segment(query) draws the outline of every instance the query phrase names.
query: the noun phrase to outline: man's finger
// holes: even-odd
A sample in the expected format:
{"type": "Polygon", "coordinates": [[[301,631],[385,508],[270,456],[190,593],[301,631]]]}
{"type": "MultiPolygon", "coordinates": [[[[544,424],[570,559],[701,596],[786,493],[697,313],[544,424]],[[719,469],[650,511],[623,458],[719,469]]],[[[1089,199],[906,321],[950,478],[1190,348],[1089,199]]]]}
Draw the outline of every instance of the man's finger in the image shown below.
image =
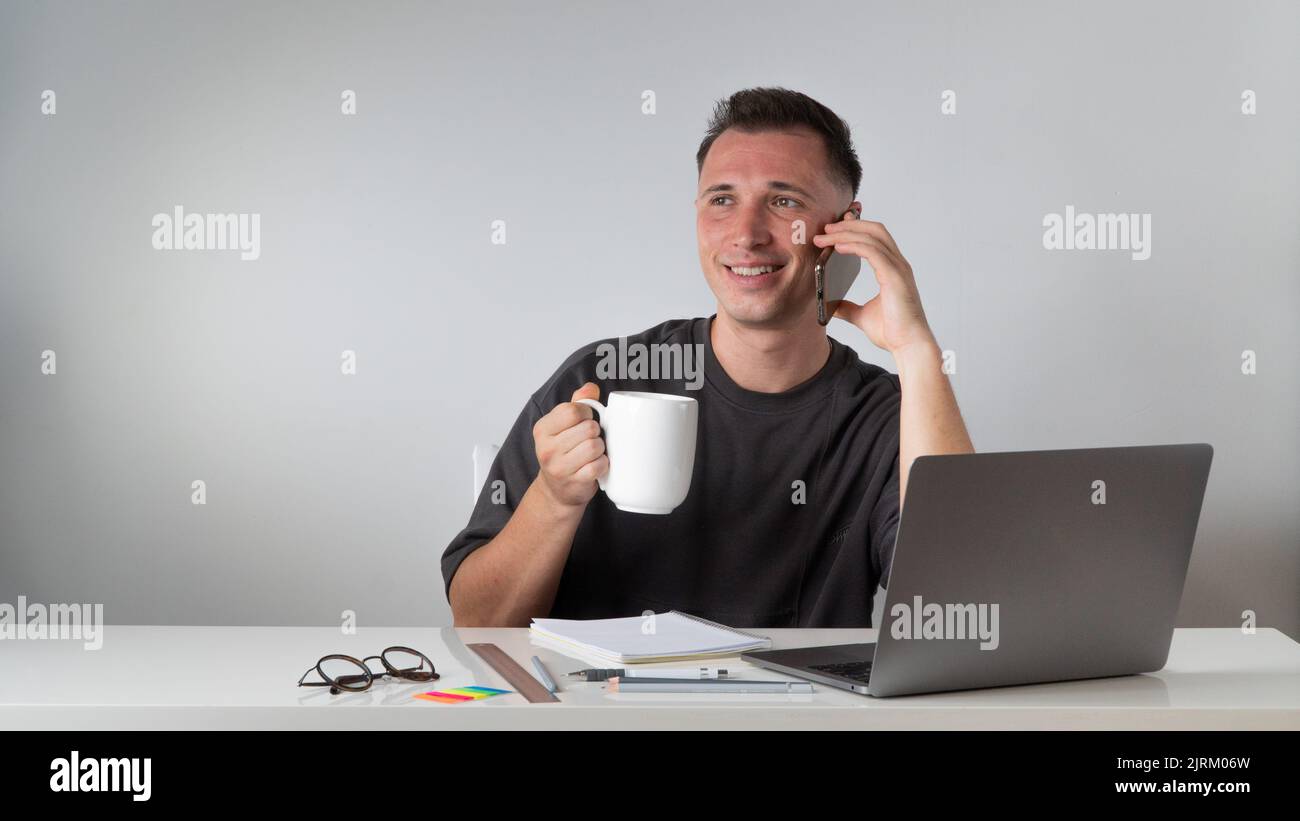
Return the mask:
{"type": "Polygon", "coordinates": [[[600,458],[605,452],[603,439],[598,438],[593,439],[585,439],[564,454],[556,456],[552,462],[552,470],[560,476],[572,476],[585,465],[600,458]]]}
{"type": "Polygon", "coordinates": [[[571,400],[576,402],[579,399],[584,398],[593,399],[598,401],[600,397],[600,390],[599,386],[592,382],[587,382],[573,393],[571,400]]]}
{"type": "Polygon", "coordinates": [[[909,273],[905,267],[899,265],[888,251],[876,241],[862,242],[844,241],[840,240],[834,246],[837,253],[845,254],[852,253],[865,258],[870,264],[882,285],[885,279],[896,279],[904,287],[908,287],[910,280],[909,273]]]}
{"type": "Polygon", "coordinates": [[[856,325],[863,309],[862,305],[853,302],[849,300],[840,300],[833,303],[834,307],[832,313],[833,317],[842,319],[856,325]]]}
{"type": "Polygon", "coordinates": [[[868,246],[877,249],[880,255],[894,267],[902,271],[908,267],[904,259],[893,251],[884,241],[869,233],[837,231],[833,233],[814,236],[814,244],[824,248],[833,246],[837,253],[845,254],[851,246],[868,246]]]}
{"type": "Polygon", "coordinates": [[[539,420],[534,430],[535,434],[547,436],[554,436],[594,416],[592,409],[584,405],[570,402],[559,404],[539,420]]]}
{"type": "Polygon", "coordinates": [[[552,446],[554,453],[558,455],[566,454],[583,441],[599,437],[600,431],[599,425],[595,420],[589,419],[581,422],[556,434],[553,439],[552,446]]]}
{"type": "Polygon", "coordinates": [[[882,222],[858,219],[847,219],[840,223],[831,224],[826,227],[826,233],[847,232],[857,234],[865,234],[877,240],[901,259],[903,257],[896,242],[882,222]]]}

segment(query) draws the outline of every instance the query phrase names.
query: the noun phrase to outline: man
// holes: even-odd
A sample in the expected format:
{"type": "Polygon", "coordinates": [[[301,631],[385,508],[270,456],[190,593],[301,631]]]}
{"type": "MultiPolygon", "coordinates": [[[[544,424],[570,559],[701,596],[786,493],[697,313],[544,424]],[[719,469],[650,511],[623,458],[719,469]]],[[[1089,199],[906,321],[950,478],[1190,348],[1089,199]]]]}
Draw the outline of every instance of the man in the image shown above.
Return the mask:
{"type": "Polygon", "coordinates": [[[682,394],[682,386],[662,379],[598,380],[597,342],[576,351],[525,406],[496,459],[469,524],[448,546],[441,564],[457,626],[524,626],[534,617],[600,618],[676,609],[737,627],[869,627],[876,584],[886,585],[910,466],[919,455],[973,452],[909,266],[883,224],[854,218],[862,172],[844,121],[807,95],[776,87],[740,91],[718,105],[698,154],[697,232],[701,267],[718,304],[715,317],[668,321],[627,339],[625,345],[701,345],[705,380],[692,395],[699,401],[699,439],[689,496],[672,514],[654,516],[620,511],[597,489],[608,464],[598,424],[580,398],[599,398],[616,389],[682,394]],[[880,293],[863,306],[841,301],[834,312],[894,356],[898,375],[861,361],[853,350],[828,337],[816,318],[814,265],[827,247],[863,258],[875,274],[880,293]],[[505,482],[505,505],[490,499],[497,480],[505,482]]]}

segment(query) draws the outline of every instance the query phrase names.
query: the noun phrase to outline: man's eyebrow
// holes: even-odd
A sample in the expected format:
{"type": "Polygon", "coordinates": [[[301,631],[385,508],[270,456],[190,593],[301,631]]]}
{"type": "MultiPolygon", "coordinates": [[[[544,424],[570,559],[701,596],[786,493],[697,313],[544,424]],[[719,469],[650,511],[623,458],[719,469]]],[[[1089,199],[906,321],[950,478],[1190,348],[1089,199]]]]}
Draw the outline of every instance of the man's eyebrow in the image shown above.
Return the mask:
{"type": "MultiPolygon", "coordinates": [[[[789,191],[811,199],[813,195],[802,188],[792,183],[778,180],[773,180],[768,183],[768,190],[785,191],[789,191]]],[[[730,183],[718,183],[707,188],[703,193],[708,194],[718,192],[732,192],[736,190],[734,185],[730,183]]]]}

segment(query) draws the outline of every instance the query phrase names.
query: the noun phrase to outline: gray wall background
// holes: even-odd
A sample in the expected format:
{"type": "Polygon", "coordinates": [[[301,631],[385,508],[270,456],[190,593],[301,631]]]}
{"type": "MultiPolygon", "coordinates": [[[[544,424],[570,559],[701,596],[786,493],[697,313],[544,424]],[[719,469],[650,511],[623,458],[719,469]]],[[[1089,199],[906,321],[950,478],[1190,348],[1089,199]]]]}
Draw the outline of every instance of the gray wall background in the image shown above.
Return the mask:
{"type": "MultiPolygon", "coordinates": [[[[913,267],[938,341],[959,355],[954,385],[977,448],[985,451],[1210,441],[1216,453],[1179,625],[1236,626],[1249,608],[1262,624],[1300,636],[1300,338],[1299,3],[1207,3],[420,3],[2,3],[0,15],[0,601],[103,602],[110,623],[333,624],[349,608],[362,624],[450,624],[437,559],[470,510],[471,444],[501,440],[528,395],[580,344],[714,309],[695,254],[693,156],[714,101],[746,86],[781,85],[810,93],[848,119],[866,172],[860,199],[893,233],[913,267]],[[234,251],[155,252],[150,219],[180,203],[188,211],[261,213],[262,258],[243,263],[234,251]],[[1152,213],[1152,257],[1139,263],[1121,251],[1045,252],[1042,218],[1071,204],[1081,211],[1152,213]],[[940,115],[942,90],[958,92],[957,116],[940,115]],[[339,374],[342,350],[357,351],[358,374],[339,374]],[[340,114],[341,90],[357,91],[358,114],[340,114]],[[207,481],[208,505],[190,504],[192,480],[207,481]],[[57,115],[40,114],[42,90],[57,91],[57,115]],[[40,354],[57,351],[58,375],[41,375],[40,354]],[[1241,374],[1242,350],[1258,352],[1258,374],[1241,374]],[[1258,94],[1258,115],[1240,113],[1242,90],[1258,94]],[[490,244],[495,219],[507,221],[508,245],[490,244]],[[658,95],[654,117],[639,110],[644,89],[658,95]]],[[[891,357],[839,322],[833,332],[868,360],[895,370],[891,357]]],[[[851,295],[861,301],[875,293],[865,276],[851,295]]]]}

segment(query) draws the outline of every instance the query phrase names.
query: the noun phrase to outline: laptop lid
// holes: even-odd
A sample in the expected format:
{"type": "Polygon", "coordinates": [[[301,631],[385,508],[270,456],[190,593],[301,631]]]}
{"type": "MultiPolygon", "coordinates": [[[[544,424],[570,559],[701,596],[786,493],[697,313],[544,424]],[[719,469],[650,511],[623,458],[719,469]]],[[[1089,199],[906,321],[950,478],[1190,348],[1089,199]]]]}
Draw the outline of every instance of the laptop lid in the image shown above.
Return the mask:
{"type": "Polygon", "coordinates": [[[1202,443],[1111,448],[921,456],[913,464],[899,528],[868,692],[881,696],[1131,674],[1161,669],[1166,662],[1209,473],[1213,447],[1202,443]]]}

